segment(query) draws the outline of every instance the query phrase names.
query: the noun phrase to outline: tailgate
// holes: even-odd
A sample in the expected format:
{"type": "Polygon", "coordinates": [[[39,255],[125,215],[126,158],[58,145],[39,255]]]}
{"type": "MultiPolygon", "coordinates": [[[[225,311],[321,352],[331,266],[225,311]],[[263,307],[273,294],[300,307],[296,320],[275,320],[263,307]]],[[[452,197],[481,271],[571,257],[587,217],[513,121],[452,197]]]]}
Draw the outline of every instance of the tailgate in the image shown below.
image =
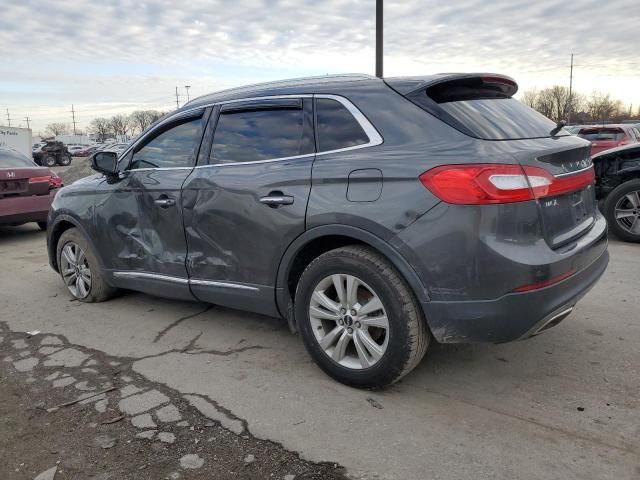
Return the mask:
{"type": "Polygon", "coordinates": [[[548,139],[540,139],[529,143],[530,149],[513,153],[521,165],[542,168],[554,176],[556,182],[566,185],[562,192],[556,195],[546,196],[538,200],[543,226],[543,234],[550,247],[557,248],[585,234],[595,222],[597,213],[597,207],[593,182],[585,184],[584,179],[592,174],[593,168],[590,156],[590,146],[584,142],[575,143],[570,140],[562,140],[558,146],[558,140],[548,139]],[[573,182],[576,186],[572,187],[573,182]]]}

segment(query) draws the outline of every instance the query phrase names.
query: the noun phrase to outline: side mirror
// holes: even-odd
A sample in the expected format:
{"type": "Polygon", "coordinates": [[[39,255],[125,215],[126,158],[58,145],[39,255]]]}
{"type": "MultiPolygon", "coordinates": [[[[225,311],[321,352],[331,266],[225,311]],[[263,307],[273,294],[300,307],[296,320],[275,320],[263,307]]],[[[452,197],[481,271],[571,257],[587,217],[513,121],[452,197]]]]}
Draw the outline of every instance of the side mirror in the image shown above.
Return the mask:
{"type": "Polygon", "coordinates": [[[91,158],[91,167],[96,171],[104,174],[108,176],[113,176],[117,175],[118,171],[118,165],[117,161],[118,155],[114,152],[98,152],[93,154],[91,158]]]}

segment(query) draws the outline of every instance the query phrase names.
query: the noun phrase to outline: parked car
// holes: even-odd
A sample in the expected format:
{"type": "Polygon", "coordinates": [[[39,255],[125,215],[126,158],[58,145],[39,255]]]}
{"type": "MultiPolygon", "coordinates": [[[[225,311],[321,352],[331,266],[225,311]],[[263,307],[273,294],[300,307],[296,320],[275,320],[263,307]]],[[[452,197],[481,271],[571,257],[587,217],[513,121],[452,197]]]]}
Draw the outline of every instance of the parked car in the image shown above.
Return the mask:
{"type": "Polygon", "coordinates": [[[608,150],[595,155],[592,158],[596,174],[596,196],[603,204],[603,212],[608,221],[609,227],[619,238],[626,241],[640,243],[640,144],[636,143],[608,150]]]}
{"type": "Polygon", "coordinates": [[[87,157],[89,156],[98,150],[98,146],[89,146],[87,147],[82,148],[84,149],[79,150],[74,153],[74,156],[83,157],[87,157]]]}
{"type": "Polygon", "coordinates": [[[123,152],[127,147],[130,144],[126,143],[113,143],[115,144],[110,144],[106,146],[101,150],[104,151],[114,152],[118,154],[119,154],[123,152]]]}
{"type": "Polygon", "coordinates": [[[634,125],[628,124],[610,124],[601,126],[584,126],[578,131],[578,136],[592,142],[591,155],[594,155],[603,151],[613,148],[629,144],[640,142],[640,131],[637,130],[634,125]]]}
{"type": "Polygon", "coordinates": [[[79,156],[78,153],[83,150],[87,148],[86,146],[82,145],[67,145],[67,149],[68,149],[72,156],[79,156]]]}
{"type": "Polygon", "coordinates": [[[30,222],[36,222],[41,229],[46,230],[47,215],[53,198],[58,190],[62,185],[62,179],[48,168],[39,166],[23,154],[11,149],[0,147],[0,224],[18,225],[30,222]]]}
{"type": "Polygon", "coordinates": [[[130,289],[170,298],[191,299],[286,318],[292,330],[299,330],[312,359],[334,379],[358,387],[382,387],[400,379],[418,364],[431,342],[500,342],[532,337],[561,322],[604,272],[608,262],[606,222],[596,207],[589,143],[562,130],[555,123],[512,98],[518,85],[506,75],[447,74],[435,76],[380,79],[368,76],[332,76],[270,83],[211,94],[192,101],[151,127],[120,155],[100,151],[91,157],[93,169],[105,175],[89,177],[64,188],[55,199],[49,216],[48,249],[51,266],[59,273],[72,296],[83,302],[107,301],[118,289],[130,289]]]}

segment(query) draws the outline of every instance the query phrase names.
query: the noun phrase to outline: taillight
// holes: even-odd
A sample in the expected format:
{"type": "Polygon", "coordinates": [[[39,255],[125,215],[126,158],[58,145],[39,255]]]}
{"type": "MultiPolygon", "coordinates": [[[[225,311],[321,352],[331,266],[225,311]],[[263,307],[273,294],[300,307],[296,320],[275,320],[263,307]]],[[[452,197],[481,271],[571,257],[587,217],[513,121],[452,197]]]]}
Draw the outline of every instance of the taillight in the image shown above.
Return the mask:
{"type": "Polygon", "coordinates": [[[63,179],[55,174],[52,174],[49,181],[49,187],[50,189],[54,189],[59,188],[63,186],[63,179]]]}
{"type": "Polygon", "coordinates": [[[569,174],[556,177],[544,169],[539,167],[504,164],[470,164],[466,165],[448,165],[437,167],[420,175],[420,181],[436,196],[447,203],[471,205],[480,204],[495,204],[519,202],[559,195],[584,188],[593,183],[595,177],[593,167],[575,174],[569,174]]]}
{"type": "Polygon", "coordinates": [[[29,178],[29,184],[39,183],[50,182],[51,178],[51,176],[44,176],[40,177],[33,177],[29,178]]]}

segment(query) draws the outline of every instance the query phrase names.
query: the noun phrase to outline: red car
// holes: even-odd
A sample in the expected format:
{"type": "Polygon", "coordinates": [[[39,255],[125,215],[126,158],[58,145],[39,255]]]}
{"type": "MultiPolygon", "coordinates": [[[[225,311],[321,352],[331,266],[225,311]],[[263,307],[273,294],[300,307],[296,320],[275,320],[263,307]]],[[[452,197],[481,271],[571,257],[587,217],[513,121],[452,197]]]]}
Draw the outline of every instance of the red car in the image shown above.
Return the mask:
{"type": "Polygon", "coordinates": [[[29,158],[12,149],[0,148],[0,224],[18,225],[30,222],[36,222],[41,229],[46,230],[47,215],[52,201],[59,188],[63,186],[62,179],[47,167],[40,167],[29,158]]]}
{"type": "Polygon", "coordinates": [[[582,127],[576,135],[592,142],[591,151],[591,155],[593,155],[609,149],[629,144],[640,142],[640,132],[633,124],[610,124],[599,126],[590,126],[582,127]]]}

